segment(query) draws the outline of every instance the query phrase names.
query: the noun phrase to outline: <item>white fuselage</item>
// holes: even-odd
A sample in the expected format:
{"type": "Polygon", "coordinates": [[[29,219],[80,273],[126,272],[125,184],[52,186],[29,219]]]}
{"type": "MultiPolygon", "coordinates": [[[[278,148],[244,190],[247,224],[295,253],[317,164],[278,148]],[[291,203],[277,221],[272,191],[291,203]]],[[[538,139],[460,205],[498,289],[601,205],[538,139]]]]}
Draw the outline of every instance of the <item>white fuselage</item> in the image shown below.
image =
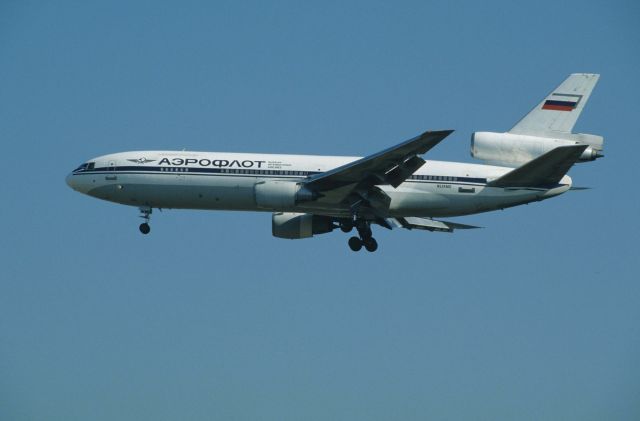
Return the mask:
{"type": "MultiPolygon", "coordinates": [[[[330,170],[358,159],[357,157],[168,151],[120,152],[95,158],[82,165],[67,177],[67,182],[74,190],[105,200],[138,207],[283,212],[301,212],[340,217],[349,215],[349,209],[339,203],[321,200],[305,202],[283,208],[276,206],[260,206],[256,199],[256,184],[271,180],[301,182],[312,175],[330,170]]],[[[558,185],[547,188],[503,188],[487,187],[486,183],[512,170],[513,168],[453,162],[428,161],[398,188],[387,185],[378,186],[391,198],[388,217],[416,216],[433,217],[465,215],[510,207],[552,197],[567,191],[571,185],[571,179],[565,175],[558,185]]]]}

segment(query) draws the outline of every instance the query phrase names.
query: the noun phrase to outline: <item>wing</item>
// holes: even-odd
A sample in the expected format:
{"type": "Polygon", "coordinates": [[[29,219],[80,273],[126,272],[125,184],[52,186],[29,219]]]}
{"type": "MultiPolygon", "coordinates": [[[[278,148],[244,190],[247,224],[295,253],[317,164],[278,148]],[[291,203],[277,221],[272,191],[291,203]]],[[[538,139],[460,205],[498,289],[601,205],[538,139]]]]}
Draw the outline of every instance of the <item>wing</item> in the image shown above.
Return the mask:
{"type": "Polygon", "coordinates": [[[372,220],[387,228],[392,228],[386,220],[391,198],[378,186],[387,184],[396,188],[425,163],[424,159],[418,156],[427,152],[450,134],[454,130],[430,131],[390,148],[323,173],[311,177],[304,182],[304,188],[309,194],[310,200],[336,206],[348,208],[351,214],[367,219],[372,220]]]}
{"type": "Polygon", "coordinates": [[[397,187],[426,162],[418,156],[427,152],[450,134],[454,130],[445,130],[443,131],[429,131],[393,147],[355,161],[329,171],[313,176],[305,182],[305,186],[312,191],[320,193],[341,188],[350,185],[362,187],[371,187],[377,185],[390,185],[397,187]]]}

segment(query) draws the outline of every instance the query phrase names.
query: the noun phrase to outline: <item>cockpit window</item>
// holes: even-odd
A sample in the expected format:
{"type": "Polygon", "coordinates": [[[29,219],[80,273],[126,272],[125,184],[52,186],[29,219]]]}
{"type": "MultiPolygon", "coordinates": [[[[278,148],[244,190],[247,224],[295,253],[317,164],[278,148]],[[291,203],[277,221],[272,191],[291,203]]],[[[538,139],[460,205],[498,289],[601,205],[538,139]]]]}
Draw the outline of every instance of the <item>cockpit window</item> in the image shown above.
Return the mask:
{"type": "Polygon", "coordinates": [[[93,170],[95,166],[95,162],[87,162],[89,163],[84,163],[77,167],[74,171],[75,172],[79,172],[89,170],[93,170]]]}

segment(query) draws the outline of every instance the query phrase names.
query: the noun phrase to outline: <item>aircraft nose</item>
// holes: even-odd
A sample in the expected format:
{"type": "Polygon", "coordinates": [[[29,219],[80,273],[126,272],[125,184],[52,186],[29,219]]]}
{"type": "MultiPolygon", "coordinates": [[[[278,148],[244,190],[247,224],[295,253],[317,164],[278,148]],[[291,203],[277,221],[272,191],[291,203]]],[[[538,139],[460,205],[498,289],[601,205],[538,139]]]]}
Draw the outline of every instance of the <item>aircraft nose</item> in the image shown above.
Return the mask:
{"type": "Polygon", "coordinates": [[[73,173],[69,173],[66,177],[65,180],[66,184],[71,188],[75,190],[75,183],[73,179],[73,173]]]}

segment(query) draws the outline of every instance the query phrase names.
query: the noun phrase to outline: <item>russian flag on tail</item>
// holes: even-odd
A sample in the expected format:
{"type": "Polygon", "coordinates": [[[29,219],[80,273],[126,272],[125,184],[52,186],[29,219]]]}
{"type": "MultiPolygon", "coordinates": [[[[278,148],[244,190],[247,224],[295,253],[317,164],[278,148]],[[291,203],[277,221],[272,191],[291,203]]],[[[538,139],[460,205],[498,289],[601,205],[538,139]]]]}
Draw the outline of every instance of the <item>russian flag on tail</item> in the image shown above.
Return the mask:
{"type": "Polygon", "coordinates": [[[563,111],[571,111],[576,108],[578,104],[582,98],[582,95],[566,94],[552,93],[551,99],[547,99],[543,104],[542,109],[546,110],[563,111]]]}
{"type": "Polygon", "coordinates": [[[577,106],[577,102],[573,101],[548,100],[547,100],[546,100],[542,108],[546,110],[567,111],[572,111],[577,106]]]}

